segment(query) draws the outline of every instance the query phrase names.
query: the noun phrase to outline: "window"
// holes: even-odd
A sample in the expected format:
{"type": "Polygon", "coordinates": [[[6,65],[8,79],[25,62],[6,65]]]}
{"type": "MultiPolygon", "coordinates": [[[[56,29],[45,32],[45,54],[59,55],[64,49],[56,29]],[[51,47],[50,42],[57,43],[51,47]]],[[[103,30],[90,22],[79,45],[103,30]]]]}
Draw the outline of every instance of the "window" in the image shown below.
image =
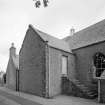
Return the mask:
{"type": "Polygon", "coordinates": [[[94,57],[94,65],[96,69],[95,75],[97,76],[95,77],[100,77],[103,72],[105,69],[105,55],[101,53],[96,53],[94,57]]]}
{"type": "Polygon", "coordinates": [[[67,68],[68,64],[68,57],[66,56],[62,56],[62,74],[63,76],[67,76],[67,70],[68,66],[67,68]]]}

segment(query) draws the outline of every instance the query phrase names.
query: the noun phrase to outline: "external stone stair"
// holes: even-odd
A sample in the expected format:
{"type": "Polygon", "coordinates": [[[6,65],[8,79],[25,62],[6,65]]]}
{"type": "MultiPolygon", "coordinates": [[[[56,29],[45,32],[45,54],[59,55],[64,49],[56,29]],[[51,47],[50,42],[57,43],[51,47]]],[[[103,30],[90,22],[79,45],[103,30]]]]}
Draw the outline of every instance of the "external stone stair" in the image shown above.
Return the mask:
{"type": "Polygon", "coordinates": [[[86,86],[78,80],[71,80],[75,85],[83,91],[83,93],[87,95],[87,97],[92,98],[93,98],[97,97],[98,93],[96,91],[92,91],[89,87],[86,86]]]}
{"type": "Polygon", "coordinates": [[[76,79],[70,79],[66,77],[62,78],[65,80],[63,81],[64,83],[63,82],[64,87],[63,91],[65,91],[62,93],[71,94],[73,93],[73,95],[85,98],[93,99],[97,97],[98,95],[97,91],[98,91],[96,87],[94,88],[95,87],[91,87],[94,89],[89,88],[89,87],[84,85],[83,83],[76,79]]]}

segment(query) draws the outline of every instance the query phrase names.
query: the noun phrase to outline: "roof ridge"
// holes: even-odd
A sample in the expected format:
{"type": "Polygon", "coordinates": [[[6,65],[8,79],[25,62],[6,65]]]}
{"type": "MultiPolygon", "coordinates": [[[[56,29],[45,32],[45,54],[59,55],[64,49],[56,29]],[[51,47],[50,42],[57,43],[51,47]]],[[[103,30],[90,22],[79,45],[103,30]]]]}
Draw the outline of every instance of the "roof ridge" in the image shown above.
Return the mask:
{"type": "Polygon", "coordinates": [[[62,39],[65,40],[69,37],[72,37],[77,34],[83,31],[89,31],[90,29],[94,29],[95,28],[99,26],[100,25],[105,24],[105,19],[104,19],[100,21],[90,25],[91,26],[88,26],[76,32],[75,32],[73,36],[67,36],[62,39]],[[98,26],[97,26],[97,25],[98,25],[98,26]],[[95,27],[95,26],[96,26],[96,27],[95,27]]]}
{"type": "Polygon", "coordinates": [[[75,33],[73,34],[76,34],[82,31],[90,31],[88,30],[93,29],[101,25],[105,24],[105,19],[102,20],[91,25],[84,28],[79,31],[78,31],[75,33]]]}

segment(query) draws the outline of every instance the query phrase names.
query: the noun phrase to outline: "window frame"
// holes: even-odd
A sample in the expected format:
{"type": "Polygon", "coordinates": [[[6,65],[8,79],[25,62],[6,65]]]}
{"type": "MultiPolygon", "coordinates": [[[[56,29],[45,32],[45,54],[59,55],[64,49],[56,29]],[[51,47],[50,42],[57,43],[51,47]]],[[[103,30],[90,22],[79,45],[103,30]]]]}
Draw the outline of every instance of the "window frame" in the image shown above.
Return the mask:
{"type": "Polygon", "coordinates": [[[93,73],[95,73],[93,74],[95,78],[100,78],[105,69],[104,65],[105,66],[105,62],[103,62],[105,60],[105,55],[102,53],[100,52],[95,53],[93,57],[93,65],[94,65],[93,73]],[[99,73],[97,74],[97,72],[99,73]],[[99,75],[98,77],[97,75],[99,75]],[[99,72],[98,71],[99,71],[99,72]]]}
{"type": "Polygon", "coordinates": [[[62,55],[61,58],[61,71],[62,77],[67,77],[68,73],[68,56],[66,55],[62,55]],[[63,73],[63,57],[66,58],[66,73],[63,73]]]}

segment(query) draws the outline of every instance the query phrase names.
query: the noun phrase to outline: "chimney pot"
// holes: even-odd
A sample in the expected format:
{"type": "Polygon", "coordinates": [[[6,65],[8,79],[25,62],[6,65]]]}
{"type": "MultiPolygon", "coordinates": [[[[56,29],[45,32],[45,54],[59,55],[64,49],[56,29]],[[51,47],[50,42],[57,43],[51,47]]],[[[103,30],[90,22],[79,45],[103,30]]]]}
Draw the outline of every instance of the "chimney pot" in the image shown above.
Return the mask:
{"type": "Polygon", "coordinates": [[[75,31],[76,30],[72,27],[70,30],[70,34],[71,36],[74,35],[75,31]]]}
{"type": "Polygon", "coordinates": [[[12,43],[11,46],[14,47],[14,43],[12,43]]]}
{"type": "Polygon", "coordinates": [[[14,43],[12,43],[10,49],[10,56],[16,56],[16,48],[14,47],[14,43]]]}

